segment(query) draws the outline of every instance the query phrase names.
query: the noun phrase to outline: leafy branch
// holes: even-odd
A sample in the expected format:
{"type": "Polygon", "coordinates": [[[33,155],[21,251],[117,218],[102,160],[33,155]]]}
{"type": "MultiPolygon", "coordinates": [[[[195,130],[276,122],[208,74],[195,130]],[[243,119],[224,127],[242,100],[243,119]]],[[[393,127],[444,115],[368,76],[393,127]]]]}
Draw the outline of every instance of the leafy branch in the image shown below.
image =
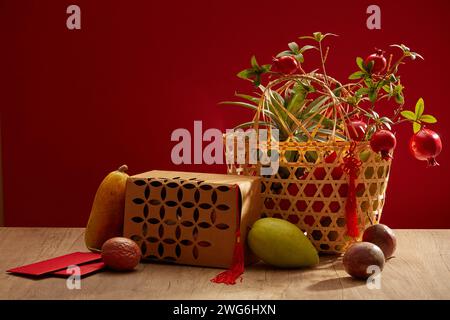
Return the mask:
{"type": "MultiPolygon", "coordinates": [[[[280,137],[282,141],[289,138],[299,141],[306,141],[311,138],[323,142],[335,139],[349,140],[347,127],[354,117],[367,122],[367,128],[364,139],[369,140],[375,131],[384,128],[391,130],[393,125],[408,121],[412,123],[414,132],[418,132],[424,124],[437,122],[436,117],[424,113],[424,100],[419,98],[414,111],[402,110],[405,103],[404,88],[398,70],[408,57],[410,60],[423,59],[421,55],[402,44],[390,46],[401,49],[402,53],[398,60],[392,63],[393,54],[390,54],[388,64],[383,56],[383,51],[378,50],[376,55],[381,55],[385,71],[373,72],[375,59],[369,59],[372,55],[365,60],[361,57],[356,58],[357,70],[349,75],[350,82],[343,84],[328,75],[326,69],[326,62],[329,51],[329,46],[324,51],[323,40],[336,34],[315,32],[311,35],[299,37],[300,40],[312,40],[316,43],[299,45],[298,41],[288,43],[288,49],[278,53],[276,57],[292,56],[299,64],[298,70],[291,72],[273,72],[270,64],[259,65],[254,55],[250,60],[251,67],[240,71],[236,76],[253,82],[260,92],[255,95],[235,94],[243,101],[226,101],[221,104],[234,105],[250,109],[261,115],[263,119],[254,119],[259,125],[272,126],[280,130],[280,137]],[[307,72],[300,66],[304,63],[306,51],[318,51],[320,59],[322,72],[317,69],[307,72]],[[396,104],[393,116],[380,115],[375,109],[381,100],[396,104]],[[270,74],[269,81],[265,86],[261,84],[263,74],[270,74]]],[[[251,127],[249,122],[240,127],[251,127]]]]}
{"type": "Polygon", "coordinates": [[[250,80],[248,79],[253,79],[253,82],[255,86],[259,86],[261,83],[261,75],[270,71],[272,65],[268,64],[267,64],[260,66],[257,61],[255,56],[252,56],[251,61],[251,68],[246,69],[238,73],[237,76],[240,78],[250,80]]]}
{"type": "Polygon", "coordinates": [[[417,133],[421,128],[423,124],[423,123],[427,123],[431,124],[437,122],[437,119],[432,115],[428,114],[424,114],[424,108],[425,110],[424,102],[423,98],[420,98],[417,102],[415,106],[415,111],[405,110],[401,112],[401,114],[404,118],[406,120],[410,121],[412,124],[414,133],[417,133]]]}

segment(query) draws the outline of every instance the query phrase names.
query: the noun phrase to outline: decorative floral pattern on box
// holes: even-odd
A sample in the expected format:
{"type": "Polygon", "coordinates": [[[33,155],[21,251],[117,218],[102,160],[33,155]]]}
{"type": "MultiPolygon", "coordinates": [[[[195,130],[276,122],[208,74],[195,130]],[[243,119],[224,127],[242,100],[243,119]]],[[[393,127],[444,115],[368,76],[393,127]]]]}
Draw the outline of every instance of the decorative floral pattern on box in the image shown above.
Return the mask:
{"type": "Polygon", "coordinates": [[[209,183],[196,178],[184,179],[180,177],[169,178],[161,177],[152,177],[144,178],[135,176],[130,178],[127,185],[127,191],[125,213],[124,236],[128,237],[137,242],[142,251],[144,259],[155,260],[185,264],[224,267],[229,267],[234,247],[236,227],[239,211],[239,189],[237,185],[225,185],[209,183]]]}

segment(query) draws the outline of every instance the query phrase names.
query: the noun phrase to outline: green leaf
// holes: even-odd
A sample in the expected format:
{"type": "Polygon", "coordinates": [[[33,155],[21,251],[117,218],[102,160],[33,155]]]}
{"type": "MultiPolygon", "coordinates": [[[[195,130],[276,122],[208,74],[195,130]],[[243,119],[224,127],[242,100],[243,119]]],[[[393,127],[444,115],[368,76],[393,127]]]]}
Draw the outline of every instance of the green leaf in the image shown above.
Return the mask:
{"type": "Polygon", "coordinates": [[[267,72],[271,69],[272,65],[270,64],[266,64],[260,67],[260,71],[263,73],[267,72]]]}
{"type": "Polygon", "coordinates": [[[395,97],[395,101],[399,104],[403,104],[404,102],[404,97],[402,93],[400,92],[396,94],[395,97]]]}
{"type": "Polygon", "coordinates": [[[354,106],[358,105],[360,101],[360,97],[359,97],[355,95],[355,96],[348,97],[346,100],[346,101],[349,105],[354,106]]]}
{"type": "Polygon", "coordinates": [[[256,74],[255,79],[254,77],[253,83],[255,87],[259,87],[261,84],[261,74],[257,73],[259,74],[256,74]]]}
{"type": "Polygon", "coordinates": [[[393,122],[390,118],[383,116],[385,117],[381,117],[379,120],[380,122],[385,123],[393,124],[393,122]]]}
{"type": "Polygon", "coordinates": [[[299,53],[294,56],[298,62],[303,63],[304,61],[304,59],[303,54],[299,53]]]}
{"type": "Polygon", "coordinates": [[[376,126],[372,125],[370,126],[369,127],[366,134],[368,140],[370,140],[370,139],[372,136],[376,131],[376,126]]]}
{"type": "Polygon", "coordinates": [[[250,77],[255,75],[253,69],[247,69],[243,70],[237,74],[237,77],[244,79],[246,79],[250,78],[250,77]]]}
{"type": "Polygon", "coordinates": [[[420,131],[421,127],[421,124],[417,122],[413,122],[413,129],[414,133],[418,133],[416,132],[420,131]]]}
{"type": "Polygon", "coordinates": [[[380,118],[378,113],[377,112],[372,110],[373,119],[379,119],[380,118]]]}
{"type": "Polygon", "coordinates": [[[366,70],[369,72],[371,72],[374,64],[374,61],[373,60],[371,61],[366,65],[365,66],[366,70]]]}
{"type": "Polygon", "coordinates": [[[284,121],[287,117],[287,115],[282,108],[283,107],[284,107],[285,102],[283,97],[277,92],[269,89],[268,91],[270,99],[269,100],[269,106],[274,109],[273,110],[272,112],[276,115],[280,114],[280,116],[284,121]]]}
{"type": "Polygon", "coordinates": [[[369,89],[364,87],[359,89],[358,89],[355,94],[358,96],[361,96],[369,93],[369,89]]]}
{"type": "Polygon", "coordinates": [[[293,52],[291,53],[298,54],[299,52],[299,47],[297,43],[295,42],[290,42],[288,45],[289,49],[293,52]]]}
{"type": "Polygon", "coordinates": [[[284,56],[288,56],[292,55],[292,52],[290,50],[287,50],[283,51],[277,54],[276,57],[278,58],[284,56]]]}
{"type": "Polygon", "coordinates": [[[314,40],[316,39],[312,36],[300,36],[299,39],[310,39],[314,40]]]}
{"type": "Polygon", "coordinates": [[[323,34],[320,32],[314,32],[313,35],[313,39],[317,41],[318,42],[320,42],[328,36],[337,36],[336,34],[330,33],[323,34]]]}
{"type": "Polygon", "coordinates": [[[416,120],[416,116],[415,115],[412,111],[406,110],[405,110],[401,112],[401,115],[405,118],[409,120],[414,121],[416,120]]]}
{"type": "Polygon", "coordinates": [[[362,58],[361,57],[357,57],[356,59],[356,63],[359,68],[363,71],[367,71],[366,70],[364,66],[364,62],[362,58]]]}
{"type": "Polygon", "coordinates": [[[321,42],[322,41],[324,37],[321,32],[314,32],[313,35],[314,39],[318,42],[321,42]]]}
{"type": "Polygon", "coordinates": [[[257,108],[257,106],[246,102],[236,101],[222,101],[217,104],[222,105],[235,105],[240,106],[254,110],[258,109],[257,108]]]}
{"type": "MultiPolygon", "coordinates": [[[[305,94],[301,92],[297,92],[299,93],[295,93],[292,98],[289,102],[287,108],[288,111],[294,115],[298,113],[300,109],[304,106],[304,102],[305,94]]],[[[287,119],[289,123],[293,122],[291,118],[287,119]]]]}
{"type": "Polygon", "coordinates": [[[403,44],[399,45],[395,44],[390,46],[392,47],[396,47],[400,48],[403,52],[404,56],[409,57],[411,57],[412,60],[415,60],[417,57],[423,60],[424,60],[423,56],[415,52],[412,52],[409,47],[408,47],[403,44]]]}
{"type": "Polygon", "coordinates": [[[340,97],[342,92],[342,88],[341,87],[337,87],[339,88],[336,88],[332,90],[333,94],[337,97],[340,97]]]}
{"type": "Polygon", "coordinates": [[[308,108],[309,110],[309,112],[314,113],[318,111],[319,109],[330,97],[326,95],[322,96],[317,98],[309,104],[308,108]]]}
{"type": "Polygon", "coordinates": [[[358,71],[353,73],[349,76],[350,81],[351,80],[359,79],[363,78],[366,74],[366,73],[362,71],[358,71]]]}
{"type": "Polygon", "coordinates": [[[404,87],[400,84],[397,84],[394,88],[395,93],[400,93],[402,92],[404,87]]]}
{"type": "Polygon", "coordinates": [[[302,47],[299,51],[301,53],[302,53],[306,51],[311,49],[315,49],[318,50],[317,47],[310,45],[306,45],[302,47]]]}
{"type": "Polygon", "coordinates": [[[251,66],[255,69],[259,69],[259,64],[258,64],[255,56],[253,55],[251,58],[251,66]]]}
{"type": "Polygon", "coordinates": [[[245,94],[235,93],[235,96],[238,97],[242,98],[249,101],[256,103],[258,103],[260,98],[258,97],[253,96],[245,94]]]}
{"type": "Polygon", "coordinates": [[[416,121],[418,118],[419,120],[422,115],[424,111],[424,101],[421,97],[417,102],[415,107],[415,111],[416,121]]]}
{"type": "Polygon", "coordinates": [[[365,83],[368,88],[369,86],[369,88],[374,86],[373,80],[369,77],[368,77],[364,79],[364,83],[365,83]]]}
{"type": "Polygon", "coordinates": [[[391,130],[391,124],[393,124],[393,121],[389,118],[384,116],[379,119],[379,122],[383,124],[387,128],[390,130],[391,130]]]}
{"type": "Polygon", "coordinates": [[[394,44],[390,46],[393,47],[397,47],[399,48],[405,53],[409,52],[410,50],[408,47],[403,44],[397,45],[399,44],[394,44]]]}
{"type": "Polygon", "coordinates": [[[430,115],[423,115],[420,117],[420,121],[427,123],[436,123],[437,121],[437,120],[434,116],[430,115]]]}
{"type": "MultiPolygon", "coordinates": [[[[321,114],[317,114],[312,118],[315,122],[319,123],[321,121],[322,125],[323,125],[327,128],[333,128],[334,122],[334,121],[326,117],[325,117],[321,114]]],[[[311,114],[308,114],[308,116],[311,116],[311,114]]],[[[307,116],[306,118],[308,118],[307,116]]]]}
{"type": "Polygon", "coordinates": [[[396,82],[398,80],[394,74],[391,74],[389,78],[389,81],[392,82],[396,82]]]}
{"type": "Polygon", "coordinates": [[[377,95],[377,90],[373,89],[371,89],[368,94],[369,99],[372,103],[376,102],[378,94],[377,95]]]}

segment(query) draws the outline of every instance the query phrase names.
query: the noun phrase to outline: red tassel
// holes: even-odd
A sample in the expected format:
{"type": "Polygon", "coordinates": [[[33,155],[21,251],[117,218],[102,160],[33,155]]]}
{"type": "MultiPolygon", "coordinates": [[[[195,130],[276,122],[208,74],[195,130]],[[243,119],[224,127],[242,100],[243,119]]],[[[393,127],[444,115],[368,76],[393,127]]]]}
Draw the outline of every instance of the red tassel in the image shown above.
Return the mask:
{"type": "MultiPolygon", "coordinates": [[[[232,263],[229,269],[217,275],[215,278],[211,279],[212,282],[217,283],[223,283],[228,285],[232,285],[236,284],[236,280],[244,273],[244,255],[243,246],[241,242],[240,235],[240,230],[238,229],[236,233],[236,241],[233,254],[232,263]]],[[[241,280],[242,282],[242,277],[241,280]]]]}
{"type": "Polygon", "coordinates": [[[355,181],[358,176],[359,172],[359,168],[362,162],[355,157],[354,152],[356,145],[355,143],[352,143],[348,154],[344,158],[344,165],[343,170],[348,174],[349,178],[349,185],[347,199],[345,208],[346,212],[346,216],[347,234],[348,235],[354,238],[359,236],[358,222],[357,211],[357,207],[356,190],[355,181]]]}

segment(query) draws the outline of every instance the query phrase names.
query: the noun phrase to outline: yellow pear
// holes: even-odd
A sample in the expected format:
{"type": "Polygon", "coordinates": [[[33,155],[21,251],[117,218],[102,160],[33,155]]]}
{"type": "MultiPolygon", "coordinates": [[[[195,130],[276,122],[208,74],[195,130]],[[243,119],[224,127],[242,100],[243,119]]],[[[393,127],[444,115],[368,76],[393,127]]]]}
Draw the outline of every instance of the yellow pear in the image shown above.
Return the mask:
{"type": "Polygon", "coordinates": [[[125,198],[126,182],[129,176],[124,172],[129,169],[126,165],[122,165],[119,169],[108,174],[101,183],[96,193],[87,226],[85,232],[85,243],[88,249],[92,251],[100,251],[103,244],[109,239],[115,237],[122,236],[123,232],[125,198]]]}

